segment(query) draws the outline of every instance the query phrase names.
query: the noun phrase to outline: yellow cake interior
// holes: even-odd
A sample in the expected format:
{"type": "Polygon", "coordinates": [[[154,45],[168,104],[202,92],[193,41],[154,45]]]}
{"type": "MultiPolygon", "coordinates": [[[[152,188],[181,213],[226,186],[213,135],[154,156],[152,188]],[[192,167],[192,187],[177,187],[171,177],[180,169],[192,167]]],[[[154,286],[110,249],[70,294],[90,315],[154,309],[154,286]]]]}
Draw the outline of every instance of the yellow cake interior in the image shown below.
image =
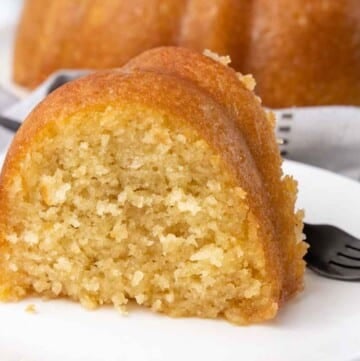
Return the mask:
{"type": "Polygon", "coordinates": [[[20,163],[18,176],[14,177],[9,194],[13,197],[6,232],[7,247],[0,259],[2,269],[11,271],[3,277],[0,299],[16,299],[33,292],[48,297],[66,296],[79,301],[90,309],[102,304],[113,304],[121,310],[130,300],[176,316],[192,316],[215,317],[221,315],[240,323],[247,318],[246,313],[268,303],[270,288],[266,274],[263,250],[257,234],[257,223],[247,203],[245,192],[237,186],[231,173],[217,152],[190,127],[180,119],[169,119],[166,114],[138,106],[109,108],[91,112],[79,112],[61,122],[47,124],[20,163]]]}

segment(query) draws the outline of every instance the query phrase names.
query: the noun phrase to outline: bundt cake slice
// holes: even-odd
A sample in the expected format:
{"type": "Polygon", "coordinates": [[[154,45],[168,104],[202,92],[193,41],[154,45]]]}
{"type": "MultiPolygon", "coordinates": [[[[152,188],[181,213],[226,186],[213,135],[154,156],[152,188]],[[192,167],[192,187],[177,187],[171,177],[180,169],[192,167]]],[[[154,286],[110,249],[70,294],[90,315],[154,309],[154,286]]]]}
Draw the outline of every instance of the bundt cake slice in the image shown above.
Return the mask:
{"type": "Polygon", "coordinates": [[[303,287],[305,245],[302,241],[302,213],[295,212],[296,182],[281,172],[281,160],[273,131],[274,121],[261,107],[259,100],[250,89],[252,81],[213,59],[183,48],[159,48],[144,53],[121,69],[99,72],[67,84],[49,95],[29,116],[17,134],[7,156],[0,178],[0,299],[6,301],[18,300],[28,295],[36,294],[46,297],[67,297],[80,302],[89,309],[104,304],[111,304],[122,310],[130,300],[172,316],[223,317],[239,325],[273,319],[281,305],[303,287]]]}

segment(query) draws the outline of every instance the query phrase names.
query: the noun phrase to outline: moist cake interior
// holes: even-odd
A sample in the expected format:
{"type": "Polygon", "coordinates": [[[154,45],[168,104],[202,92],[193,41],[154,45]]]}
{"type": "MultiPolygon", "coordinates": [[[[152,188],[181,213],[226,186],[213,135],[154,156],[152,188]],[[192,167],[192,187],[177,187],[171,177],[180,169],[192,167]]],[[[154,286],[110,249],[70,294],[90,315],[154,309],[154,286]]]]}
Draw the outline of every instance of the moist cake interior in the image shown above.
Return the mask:
{"type": "Polygon", "coordinates": [[[92,309],[102,304],[113,304],[122,311],[130,299],[175,316],[194,315],[208,317],[223,315],[227,318],[247,319],[246,313],[268,303],[270,288],[265,272],[264,256],[261,243],[257,235],[257,222],[247,204],[245,192],[238,186],[220,156],[181,119],[168,119],[167,115],[136,105],[129,107],[111,107],[90,113],[86,112],[74,114],[61,123],[50,123],[37,135],[38,139],[20,163],[19,175],[14,178],[11,187],[11,203],[17,205],[10,210],[6,239],[9,243],[1,257],[4,268],[12,270],[11,280],[17,274],[17,286],[12,288],[8,298],[20,298],[30,290],[48,297],[67,296],[92,309]]]}

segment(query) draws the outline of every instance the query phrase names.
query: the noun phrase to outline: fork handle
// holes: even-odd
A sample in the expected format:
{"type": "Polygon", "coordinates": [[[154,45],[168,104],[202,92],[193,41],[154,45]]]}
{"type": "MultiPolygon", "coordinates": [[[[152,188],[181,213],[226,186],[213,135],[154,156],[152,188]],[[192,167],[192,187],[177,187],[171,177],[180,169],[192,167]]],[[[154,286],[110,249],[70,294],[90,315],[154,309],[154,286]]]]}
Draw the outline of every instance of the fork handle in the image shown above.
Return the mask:
{"type": "Polygon", "coordinates": [[[19,128],[21,124],[21,123],[15,120],[0,115],[0,125],[9,130],[13,131],[17,131],[19,128]]]}

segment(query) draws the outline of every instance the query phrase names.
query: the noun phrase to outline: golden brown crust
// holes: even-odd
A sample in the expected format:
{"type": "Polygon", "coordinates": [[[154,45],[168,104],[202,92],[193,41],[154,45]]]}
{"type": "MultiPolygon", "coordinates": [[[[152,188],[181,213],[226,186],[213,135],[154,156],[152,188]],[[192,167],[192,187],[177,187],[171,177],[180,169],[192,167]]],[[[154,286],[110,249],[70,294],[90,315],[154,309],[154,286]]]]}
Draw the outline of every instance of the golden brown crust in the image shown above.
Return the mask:
{"type": "Polygon", "coordinates": [[[0,201],[5,210],[0,217],[0,225],[5,223],[7,199],[6,189],[17,170],[20,159],[30,150],[31,146],[51,131],[52,127],[62,123],[74,113],[102,110],[109,106],[127,106],[135,104],[154,108],[176,119],[182,119],[194,128],[223,158],[234,175],[237,182],[246,192],[254,214],[259,224],[259,233],[264,245],[267,271],[272,279],[272,301],[276,304],[285,300],[302,287],[303,264],[299,275],[299,256],[290,254],[296,240],[294,206],[295,184],[287,178],[287,186],[281,180],[281,161],[273,130],[273,124],[266,116],[255,96],[241,83],[234,71],[208,58],[189,50],[178,48],[160,48],[148,52],[135,59],[122,69],[97,73],[67,84],[50,95],[32,112],[18,132],[8,154],[0,179],[0,201]]]}
{"type": "Polygon", "coordinates": [[[28,87],[36,86],[55,70],[67,68],[84,68],[101,69],[121,66],[127,61],[144,50],[163,45],[177,45],[189,47],[202,52],[206,47],[223,55],[230,55],[235,68],[244,73],[253,73],[258,83],[257,91],[266,106],[275,107],[330,104],[360,104],[360,35],[360,4],[358,0],[295,0],[290,2],[286,0],[254,0],[250,1],[236,0],[152,0],[116,1],[108,0],[100,2],[95,0],[63,1],[27,0],[17,34],[14,62],[14,77],[17,82],[28,87]]]}

